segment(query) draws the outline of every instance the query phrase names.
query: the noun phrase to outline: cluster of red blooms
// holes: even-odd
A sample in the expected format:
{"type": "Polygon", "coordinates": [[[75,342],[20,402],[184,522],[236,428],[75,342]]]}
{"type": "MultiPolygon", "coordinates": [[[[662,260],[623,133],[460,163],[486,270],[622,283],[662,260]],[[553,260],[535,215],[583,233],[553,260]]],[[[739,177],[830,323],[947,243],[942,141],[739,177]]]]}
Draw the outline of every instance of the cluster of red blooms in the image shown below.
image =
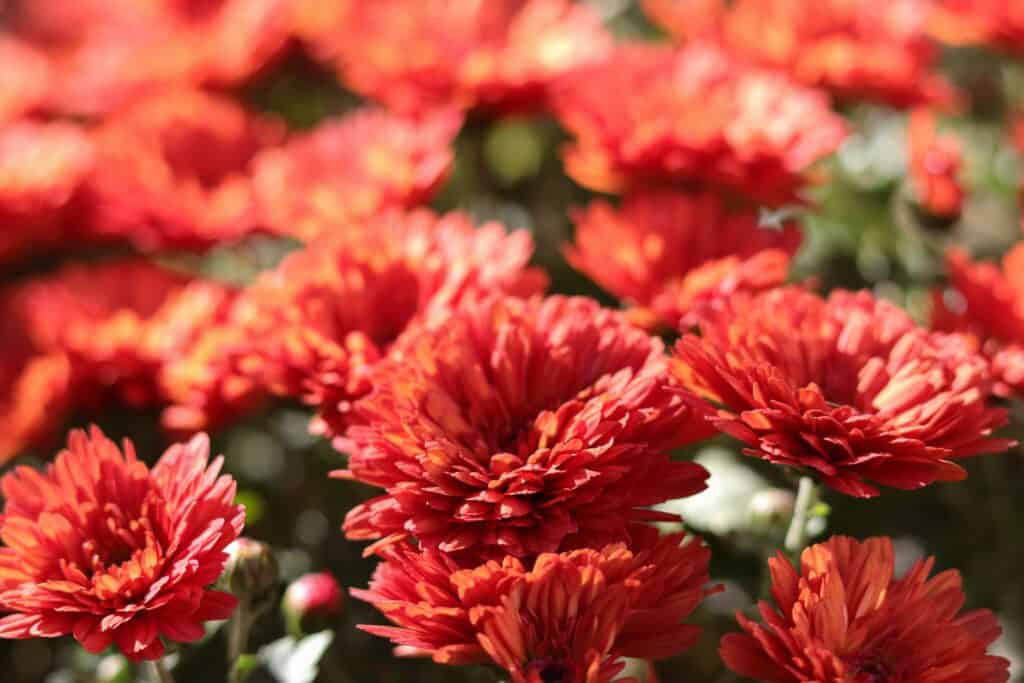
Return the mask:
{"type": "MultiPolygon", "coordinates": [[[[139,257],[74,264],[3,285],[0,312],[11,332],[0,337],[0,461],[45,445],[69,415],[116,403],[158,411],[173,434],[220,428],[276,398],[301,402],[316,411],[311,427],[349,455],[338,476],[381,489],[346,515],[343,532],[381,560],[367,590],[353,591],[393,623],[363,626],[410,653],[444,663],[493,663],[518,683],[622,683],[623,658],[662,659],[692,647],[701,629],[684,621],[718,588],[709,581],[710,550],[697,538],[660,532],[654,523],[679,521],[654,506],[705,490],[709,472],[672,452],[722,432],[744,443],[749,456],[795,469],[844,494],[860,497],[964,478],[958,459],[1011,447],[993,434],[1008,418],[992,398],[1024,389],[1024,246],[1007,257],[1005,272],[950,253],[954,290],[937,294],[933,330],[867,292],[815,293],[811,285],[785,286],[802,231],[794,218],[766,226],[760,207],[809,206],[818,163],[839,147],[848,127],[831,102],[867,100],[902,108],[949,104],[956,95],[934,68],[942,22],[932,1],[648,0],[644,7],[685,45],[613,41],[592,5],[561,0],[53,0],[19,0],[4,15],[0,68],[0,262],[88,243],[152,254],[229,245],[255,233],[293,238],[302,246],[247,285],[227,284],[139,257]],[[545,294],[548,276],[532,266],[532,235],[426,208],[453,166],[452,144],[466,116],[550,112],[573,137],[563,154],[567,174],[589,189],[623,195],[574,210],[575,238],[564,249],[567,261],[625,304],[623,312],[586,298],[545,294]],[[295,48],[331,68],[346,87],[378,102],[299,132],[229,95],[295,48]],[[678,332],[674,349],[654,333],[678,332]]],[[[152,469],[96,430],[76,433],[45,472],[22,466],[4,477],[0,540],[0,638],[72,636],[93,652],[115,645],[133,660],[159,658],[166,642],[197,641],[204,621],[229,617],[236,600],[211,589],[245,516],[204,435],[170,448],[152,469]]],[[[929,578],[930,560],[895,580],[891,542],[837,537],[804,550],[799,571],[781,557],[771,562],[774,603],[721,642],[722,660],[739,674],[777,683],[1005,682],[1008,662],[986,653],[1000,630],[991,612],[959,613],[964,599],[956,571],[929,578]]],[[[962,207],[959,142],[936,133],[935,113],[919,108],[911,116],[909,174],[916,201],[930,215],[954,220],[962,207]]],[[[1014,16],[996,17],[995,3],[945,2],[942,12],[969,12],[988,28],[969,39],[1014,44],[1014,16]]]]}

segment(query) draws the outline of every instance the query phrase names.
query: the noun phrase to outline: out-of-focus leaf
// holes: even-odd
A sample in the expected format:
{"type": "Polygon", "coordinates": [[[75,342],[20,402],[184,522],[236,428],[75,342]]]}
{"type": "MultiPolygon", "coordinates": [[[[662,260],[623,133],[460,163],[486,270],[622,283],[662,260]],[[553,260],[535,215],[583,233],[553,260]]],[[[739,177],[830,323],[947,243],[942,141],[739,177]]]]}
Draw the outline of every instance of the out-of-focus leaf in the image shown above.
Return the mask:
{"type": "Polygon", "coordinates": [[[270,643],[259,650],[258,657],[261,665],[280,683],[312,683],[316,677],[319,663],[334,638],[334,631],[326,630],[299,639],[287,636],[270,643]]]}

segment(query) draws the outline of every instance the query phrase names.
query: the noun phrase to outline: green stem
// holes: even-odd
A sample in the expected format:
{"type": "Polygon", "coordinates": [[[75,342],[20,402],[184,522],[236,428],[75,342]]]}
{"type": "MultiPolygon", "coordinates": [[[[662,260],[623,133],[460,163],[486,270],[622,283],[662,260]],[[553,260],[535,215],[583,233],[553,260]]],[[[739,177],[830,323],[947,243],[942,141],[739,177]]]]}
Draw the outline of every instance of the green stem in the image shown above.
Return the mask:
{"type": "Polygon", "coordinates": [[[810,510],[816,502],[817,496],[816,485],[811,477],[804,476],[800,478],[792,518],[784,540],[785,549],[792,554],[796,555],[802,551],[806,544],[807,539],[806,530],[810,510]]]}
{"type": "Polygon", "coordinates": [[[167,669],[164,664],[163,659],[150,660],[150,667],[153,672],[153,679],[159,683],[174,683],[174,679],[171,673],[167,669]]]}
{"type": "Polygon", "coordinates": [[[250,613],[250,606],[247,599],[241,598],[235,613],[228,625],[227,640],[227,661],[231,683],[241,683],[239,671],[236,665],[239,659],[246,651],[253,619],[250,613]]]}

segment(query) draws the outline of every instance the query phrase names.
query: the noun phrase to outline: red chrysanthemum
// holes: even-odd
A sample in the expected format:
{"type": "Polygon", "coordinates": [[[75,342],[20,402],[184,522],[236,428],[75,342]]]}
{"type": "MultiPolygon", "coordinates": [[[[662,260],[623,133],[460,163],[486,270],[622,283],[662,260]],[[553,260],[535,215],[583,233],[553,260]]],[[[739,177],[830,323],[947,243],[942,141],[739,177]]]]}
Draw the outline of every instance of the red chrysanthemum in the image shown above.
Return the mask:
{"type": "Polygon", "coordinates": [[[879,494],[876,484],[910,490],[937,481],[961,480],[966,473],[953,459],[1007,449],[1013,442],[990,438],[992,430],[1006,423],[1006,412],[988,404],[992,386],[987,363],[964,337],[930,332],[916,327],[905,312],[864,292],[836,291],[826,300],[799,288],[783,288],[752,297],[738,296],[700,323],[701,336],[686,335],[678,342],[673,369],[682,384],[721,407],[713,422],[723,431],[748,444],[747,455],[809,471],[840,492],[864,498],[879,494]]]}
{"type": "Polygon", "coordinates": [[[992,370],[998,381],[995,390],[998,395],[1024,394],[1024,244],[1019,244],[1003,256],[1001,268],[995,264],[972,262],[965,251],[956,247],[946,254],[946,264],[951,286],[947,291],[936,290],[933,299],[932,326],[943,331],[968,333],[975,340],[983,353],[992,361],[992,370]]]}
{"type": "Polygon", "coordinates": [[[27,448],[45,445],[45,439],[62,421],[69,399],[70,367],[63,353],[40,353],[33,343],[21,319],[13,287],[0,291],[0,316],[8,327],[0,337],[0,464],[27,448]]]}
{"type": "Polygon", "coordinates": [[[220,575],[227,557],[224,548],[241,533],[244,522],[244,508],[234,504],[235,482],[227,475],[218,477],[222,458],[208,465],[209,442],[205,434],[168,449],[152,469],[136,457],[132,444],[126,441],[122,451],[95,427],[90,433],[72,431],[67,447],[43,473],[24,466],[5,476],[0,484],[6,501],[0,528],[0,610],[12,613],[0,619],[0,638],[28,638],[73,635],[88,651],[99,652],[114,643],[131,660],[157,659],[164,653],[164,640],[189,643],[204,636],[204,621],[228,618],[238,601],[229,594],[207,589],[220,575]]]}
{"type": "Polygon", "coordinates": [[[194,90],[171,90],[140,101],[108,118],[97,133],[97,165],[89,183],[89,236],[98,239],[128,240],[141,249],[167,248],[202,248],[237,238],[259,227],[249,177],[252,162],[259,151],[282,138],[283,128],[274,121],[255,117],[233,102],[194,90]]]}
{"type": "Polygon", "coordinates": [[[38,354],[64,354],[70,365],[76,405],[94,408],[110,397],[135,407],[156,404],[163,398],[159,383],[162,366],[185,354],[203,329],[228,305],[232,291],[214,282],[193,279],[142,260],[129,260],[92,264],[72,264],[49,276],[30,280],[16,287],[13,304],[38,354]]]}
{"type": "Polygon", "coordinates": [[[14,0],[5,15],[7,28],[47,56],[53,76],[47,102],[52,109],[76,114],[97,115],[119,108],[142,96],[151,94],[169,86],[194,85],[228,85],[242,81],[260,69],[284,47],[291,28],[291,0],[156,0],[150,3],[121,0],[48,0],[44,4],[30,0],[14,0]]]}
{"type": "Polygon", "coordinates": [[[625,44],[603,63],[579,68],[555,93],[555,109],[562,124],[577,138],[565,153],[567,172],[581,184],[597,190],[615,192],[654,184],[721,189],[769,204],[782,204],[798,198],[809,166],[835,149],[847,130],[841,118],[830,111],[825,94],[796,85],[781,73],[745,66],[711,44],[694,44],[678,50],[658,44],[625,44]]]}
{"type": "Polygon", "coordinates": [[[657,531],[647,528],[628,549],[623,543],[542,556],[526,562],[510,557],[469,568],[460,567],[449,555],[433,550],[417,550],[404,543],[388,547],[367,590],[352,590],[354,596],[372,603],[397,626],[360,626],[365,630],[432,657],[438,663],[457,664],[492,661],[510,673],[512,683],[609,683],[621,669],[620,657],[655,659],[675,655],[694,645],[700,633],[699,627],[681,623],[715,587],[708,588],[709,550],[697,541],[684,542],[681,534],[657,538],[657,531]]]}
{"type": "Polygon", "coordinates": [[[357,423],[346,434],[351,443],[349,469],[338,474],[387,489],[386,494],[355,507],[346,517],[344,529],[353,540],[381,539],[377,547],[414,536],[421,545],[472,558],[530,555],[628,540],[632,523],[667,518],[646,507],[703,490],[708,472],[692,462],[672,462],[669,449],[707,436],[702,402],[670,382],[661,342],[590,299],[554,297],[545,300],[498,298],[463,307],[437,325],[407,335],[398,354],[374,368],[374,392],[355,405],[357,423]]]}
{"type": "Polygon", "coordinates": [[[417,321],[439,316],[468,299],[497,292],[528,296],[543,290],[547,281],[542,272],[526,266],[534,249],[528,232],[507,233],[501,224],[489,223],[476,229],[466,214],[452,213],[440,217],[427,209],[409,213],[389,212],[355,225],[339,226],[337,233],[326,232],[259,279],[240,296],[226,320],[203,336],[189,355],[167,369],[164,385],[179,403],[166,413],[167,424],[175,429],[192,430],[225,421],[251,406],[254,400],[267,392],[300,399],[318,407],[335,434],[341,430],[352,400],[369,391],[368,370],[407,327],[417,321]]]}
{"type": "Polygon", "coordinates": [[[365,109],[338,119],[323,122],[312,132],[298,136],[285,145],[264,150],[254,162],[253,181],[262,217],[274,231],[307,240],[344,222],[366,218],[388,208],[411,208],[429,200],[447,176],[453,161],[451,143],[461,124],[461,115],[455,112],[440,113],[417,119],[396,115],[383,110],[365,109]]]}
{"type": "Polygon", "coordinates": [[[794,221],[778,227],[760,227],[757,212],[749,209],[730,209],[716,193],[693,194],[651,191],[626,195],[618,209],[603,201],[594,201],[584,210],[572,214],[576,226],[575,243],[565,248],[567,260],[577,269],[632,306],[629,315],[635,321],[646,326],[661,324],[674,328],[696,324],[702,308],[737,291],[761,291],[781,284],[787,275],[790,258],[801,242],[801,231],[794,221]]]}
{"type": "Polygon", "coordinates": [[[934,0],[930,25],[931,31],[939,40],[956,45],[973,44],[985,44],[1010,53],[1024,54],[1024,5],[1013,0],[934,0]]]}
{"type": "Polygon", "coordinates": [[[894,577],[894,555],[891,539],[882,536],[861,542],[841,535],[803,551],[799,573],[781,553],[769,562],[775,606],[760,602],[763,625],[736,615],[746,634],[727,634],[721,642],[721,655],[728,667],[740,675],[769,683],[1003,683],[1009,679],[1007,660],[986,653],[1001,631],[995,616],[986,609],[959,614],[965,601],[959,572],[951,569],[930,578],[934,558],[917,562],[901,580],[894,577]]]}
{"type": "Polygon", "coordinates": [[[41,123],[24,120],[0,128],[0,262],[8,261],[33,250],[54,248],[63,242],[69,229],[69,206],[94,164],[94,148],[87,134],[80,127],[66,123],[41,123]]]}
{"type": "Polygon", "coordinates": [[[729,51],[758,65],[784,70],[802,83],[827,89],[843,100],[873,100],[899,107],[951,101],[954,91],[937,71],[939,51],[927,34],[931,0],[824,0],[810,4],[802,0],[701,0],[645,0],[644,5],[649,14],[670,32],[684,39],[707,39],[723,43],[729,51]]]}
{"type": "Polygon", "coordinates": [[[908,131],[909,145],[909,168],[911,185],[915,200],[928,215],[943,219],[956,219],[960,214],[964,199],[964,191],[959,177],[963,160],[961,145],[955,136],[938,134],[935,116],[931,111],[918,109],[911,114],[908,131]]]}
{"type": "Polygon", "coordinates": [[[612,42],[596,12],[585,4],[562,0],[374,0],[340,0],[323,8],[316,2],[307,2],[303,31],[320,57],[337,64],[346,84],[359,93],[378,100],[395,109],[411,113],[438,107],[481,108],[500,111],[532,109],[543,104],[550,81],[575,67],[603,56],[612,42]]]}
{"type": "Polygon", "coordinates": [[[44,102],[49,90],[50,70],[46,57],[26,42],[8,35],[0,34],[0,63],[3,67],[0,71],[0,126],[37,108],[44,102]]]}

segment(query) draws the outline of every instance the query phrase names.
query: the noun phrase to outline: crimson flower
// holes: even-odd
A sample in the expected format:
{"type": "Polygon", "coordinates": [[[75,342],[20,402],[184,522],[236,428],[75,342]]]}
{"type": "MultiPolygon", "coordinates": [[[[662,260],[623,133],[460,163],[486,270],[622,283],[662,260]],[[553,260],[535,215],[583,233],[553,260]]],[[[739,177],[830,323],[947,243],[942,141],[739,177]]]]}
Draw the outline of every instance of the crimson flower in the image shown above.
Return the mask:
{"type": "Polygon", "coordinates": [[[188,350],[202,329],[223,310],[231,296],[229,289],[216,283],[195,279],[139,258],[95,264],[71,264],[48,276],[28,280],[17,286],[13,297],[20,319],[38,352],[63,354],[70,364],[77,402],[97,404],[111,396],[122,402],[139,407],[158,403],[163,396],[158,382],[162,366],[188,350]]]}
{"type": "Polygon", "coordinates": [[[806,182],[808,167],[834,150],[846,135],[842,118],[830,111],[825,93],[798,86],[779,72],[747,66],[713,45],[695,43],[679,50],[667,46],[641,43],[620,45],[606,61],[578,68],[570,78],[564,78],[553,99],[559,120],[577,139],[564,153],[567,172],[582,185],[601,191],[620,192],[630,188],[664,185],[712,188],[774,205],[795,201],[806,182]]]}
{"type": "Polygon", "coordinates": [[[467,299],[497,292],[526,295],[537,293],[547,285],[543,273],[527,266],[534,247],[528,232],[507,233],[502,225],[493,222],[476,228],[465,214],[455,213],[439,216],[425,209],[407,213],[392,211],[323,234],[259,279],[238,297],[225,319],[202,336],[189,354],[167,367],[163,383],[177,403],[164,416],[171,428],[188,431],[223,422],[245,411],[267,393],[299,399],[317,407],[330,432],[341,433],[353,400],[370,390],[370,369],[404,330],[418,321],[438,317],[467,299]]]}
{"type": "Polygon", "coordinates": [[[0,262],[10,261],[29,252],[53,248],[62,244],[71,230],[73,201],[94,165],[94,147],[84,129],[69,123],[41,123],[28,120],[20,120],[0,127],[0,262]]]}
{"type": "Polygon", "coordinates": [[[998,381],[994,390],[999,396],[1024,393],[1024,276],[1024,244],[1018,244],[1004,255],[1001,264],[973,262],[963,249],[955,248],[946,253],[946,264],[951,286],[946,291],[936,290],[933,297],[932,326],[938,330],[967,333],[976,341],[982,353],[991,360],[993,373],[998,381]]]}
{"type": "Polygon", "coordinates": [[[33,343],[20,319],[12,287],[0,291],[0,315],[12,329],[0,336],[0,424],[4,425],[0,433],[0,463],[5,462],[26,448],[45,445],[46,437],[59,426],[71,397],[68,388],[70,380],[70,368],[66,356],[61,353],[40,353],[33,343]]]}
{"type": "Polygon", "coordinates": [[[143,260],[133,259],[90,264],[72,264],[46,276],[27,279],[0,291],[0,312],[12,327],[0,343],[0,421],[5,425],[0,443],[0,463],[28,447],[43,448],[70,409],[100,410],[113,400],[135,407],[150,407],[167,401],[159,381],[165,364],[187,353],[202,330],[220,317],[232,298],[232,291],[222,285],[170,271],[143,260]]]}
{"type": "Polygon", "coordinates": [[[902,681],[917,683],[1003,683],[1009,679],[1007,660],[986,653],[1001,631],[995,616],[986,609],[959,614],[965,601],[959,572],[950,570],[929,578],[935,559],[919,560],[902,579],[895,579],[892,540],[885,536],[862,541],[839,535],[803,551],[798,571],[781,553],[769,562],[775,606],[760,602],[761,624],[736,615],[745,633],[725,635],[719,651],[728,667],[740,675],[768,683],[872,683],[880,681],[902,681]]]}
{"type": "Polygon", "coordinates": [[[987,45],[1011,53],[1024,54],[1024,5],[1004,0],[934,0],[930,23],[931,32],[941,41],[956,45],[973,44],[987,45]]]}
{"type": "Polygon", "coordinates": [[[809,5],[801,0],[644,0],[644,7],[653,19],[682,40],[705,39],[721,43],[732,53],[757,65],[780,69],[806,85],[824,88],[847,101],[870,100],[902,108],[923,104],[951,102],[954,94],[951,85],[938,73],[939,50],[927,34],[933,0],[825,0],[809,5]]]}
{"type": "Polygon", "coordinates": [[[204,636],[203,622],[228,618],[238,601],[230,594],[207,589],[220,575],[227,556],[223,549],[241,533],[245,509],[233,503],[236,483],[227,475],[219,476],[221,457],[209,464],[209,442],[205,434],[168,449],[152,469],[137,458],[132,443],[126,440],[121,451],[96,428],[70,433],[67,447],[43,473],[24,466],[6,475],[0,483],[6,501],[0,529],[0,610],[12,613],[0,619],[0,637],[11,638],[74,636],[88,651],[99,652],[113,644],[134,661],[160,658],[165,648],[163,641],[192,642],[204,636]]]}
{"type": "Polygon", "coordinates": [[[51,74],[48,61],[44,55],[26,42],[8,35],[0,34],[0,62],[4,67],[0,72],[0,125],[16,119],[40,107],[48,94],[51,74]]]}
{"type": "Polygon", "coordinates": [[[761,227],[755,210],[729,208],[717,194],[647,191],[626,195],[618,209],[600,199],[572,215],[576,226],[575,241],[564,250],[569,263],[631,306],[630,318],[647,326],[660,324],[675,328],[695,324],[702,308],[737,291],[760,291],[780,285],[787,276],[789,261],[801,242],[800,226],[790,221],[778,228],[761,227]]]}
{"type": "Polygon", "coordinates": [[[5,28],[47,57],[52,76],[45,95],[48,109],[79,115],[97,116],[122,108],[138,98],[169,88],[192,85],[226,86],[236,84],[258,72],[284,49],[291,27],[292,0],[155,0],[151,2],[111,2],[107,0],[50,0],[44,4],[29,0],[14,0],[5,7],[5,28]]]}
{"type": "Polygon", "coordinates": [[[176,248],[201,249],[240,237],[260,227],[249,178],[251,163],[259,151],[281,139],[284,130],[276,121],[255,117],[234,102],[194,90],[169,90],[136,102],[106,119],[97,132],[97,164],[89,183],[89,235],[94,239],[128,240],[140,249],[176,248]]]}
{"type": "Polygon", "coordinates": [[[596,12],[586,5],[565,0],[498,0],[459,2],[444,0],[376,0],[372,2],[344,1],[325,8],[322,3],[306,0],[300,28],[319,58],[337,65],[344,82],[356,92],[385,103],[389,108],[411,113],[439,107],[476,108],[501,111],[534,109],[544,104],[548,86],[556,78],[605,54],[612,42],[596,12]]]}
{"type": "Polygon", "coordinates": [[[919,109],[912,112],[908,129],[909,145],[909,168],[911,184],[917,202],[928,215],[942,219],[955,220],[960,214],[964,199],[964,192],[960,179],[960,175],[963,158],[961,146],[958,139],[951,135],[939,135],[934,115],[931,111],[919,109]]]}
{"type": "Polygon", "coordinates": [[[630,548],[621,543],[560,553],[544,553],[531,562],[511,557],[463,568],[448,555],[436,550],[418,550],[403,542],[382,550],[385,561],[378,565],[368,590],[352,590],[353,596],[374,604],[395,626],[363,625],[363,629],[448,665],[492,661],[510,673],[512,683],[609,683],[622,668],[621,657],[659,659],[680,653],[695,644],[701,629],[682,622],[713,589],[708,587],[709,550],[696,540],[684,542],[681,534],[658,538],[655,530],[647,527],[630,548]]]}
{"type": "Polygon", "coordinates": [[[351,539],[379,539],[377,547],[414,536],[421,546],[472,557],[524,556],[628,540],[634,523],[668,518],[647,507],[703,490],[708,472],[692,462],[673,462],[669,450],[706,436],[703,403],[669,381],[661,342],[629,324],[623,316],[584,298],[551,297],[547,300],[499,298],[464,306],[439,324],[410,332],[398,352],[374,368],[374,391],[355,405],[355,423],[346,434],[350,447],[349,469],[338,474],[386,489],[386,493],[349,511],[343,528],[351,539]]]}
{"type": "Polygon", "coordinates": [[[439,113],[415,119],[376,109],[367,108],[338,119],[323,122],[311,132],[300,135],[283,146],[269,148],[260,153],[254,162],[253,183],[263,218],[274,231],[307,240],[346,221],[364,219],[384,210],[412,208],[429,200],[446,178],[453,162],[451,143],[461,124],[461,115],[454,112],[439,113]]]}
{"type": "Polygon", "coordinates": [[[963,336],[941,334],[917,328],[905,312],[864,292],[835,291],[827,300],[799,288],[785,288],[754,296],[738,296],[700,323],[700,337],[689,333],[678,341],[673,369],[682,384],[721,407],[713,421],[718,428],[748,444],[747,455],[809,471],[840,492],[861,498],[878,495],[876,484],[911,490],[936,481],[955,481],[967,476],[954,459],[1008,449],[1013,442],[991,438],[992,431],[1006,423],[1006,412],[989,405],[992,383],[987,363],[963,336]]]}

